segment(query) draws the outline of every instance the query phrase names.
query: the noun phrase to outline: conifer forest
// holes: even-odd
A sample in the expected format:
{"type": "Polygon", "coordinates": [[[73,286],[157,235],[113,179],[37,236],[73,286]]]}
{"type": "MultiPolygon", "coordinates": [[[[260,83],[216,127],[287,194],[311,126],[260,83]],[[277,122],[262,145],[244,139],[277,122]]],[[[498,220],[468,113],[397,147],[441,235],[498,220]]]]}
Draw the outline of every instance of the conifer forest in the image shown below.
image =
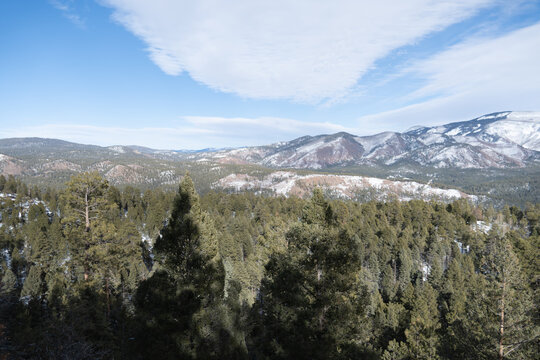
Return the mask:
{"type": "Polygon", "coordinates": [[[191,178],[186,174],[175,193],[158,188],[144,191],[128,186],[118,189],[96,173],[83,173],[72,177],[61,189],[31,187],[13,177],[0,177],[1,211],[0,246],[1,250],[0,353],[2,359],[445,359],[538,359],[539,345],[540,206],[483,208],[462,200],[451,203],[417,201],[358,202],[329,199],[317,188],[309,199],[209,192],[200,197],[191,178]]]}

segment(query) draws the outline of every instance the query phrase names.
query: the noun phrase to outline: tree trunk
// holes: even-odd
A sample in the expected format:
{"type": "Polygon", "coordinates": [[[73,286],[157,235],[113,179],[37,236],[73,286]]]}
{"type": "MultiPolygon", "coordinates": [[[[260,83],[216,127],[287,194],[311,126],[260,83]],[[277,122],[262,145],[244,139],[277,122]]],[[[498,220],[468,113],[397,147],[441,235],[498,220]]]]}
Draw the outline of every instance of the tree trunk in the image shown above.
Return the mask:
{"type": "Polygon", "coordinates": [[[86,191],[85,194],[85,227],[86,225],[85,231],[88,232],[90,231],[90,227],[89,210],[88,195],[88,191],[86,191]]]}
{"type": "MultiPolygon", "coordinates": [[[[324,327],[324,321],[325,317],[326,307],[323,307],[322,311],[319,315],[318,320],[319,330],[322,331],[323,331],[324,327]]],[[[317,282],[320,283],[323,273],[322,269],[318,266],[317,267],[317,282]]],[[[320,292],[318,288],[317,293],[318,298],[320,296],[320,292]]]]}
{"type": "MultiPolygon", "coordinates": [[[[88,197],[88,190],[86,190],[85,195],[85,231],[88,233],[90,230],[89,206],[88,197]]],[[[87,252],[88,244],[88,240],[86,240],[87,242],[85,250],[85,260],[86,262],[85,267],[84,280],[87,281],[89,277],[88,272],[88,256],[86,252],[87,252]]]]}
{"type": "Polygon", "coordinates": [[[108,277],[105,278],[106,284],[106,292],[107,310],[107,318],[111,317],[110,316],[110,296],[109,281],[108,277]]]}
{"type": "Polygon", "coordinates": [[[504,278],[503,277],[502,288],[501,306],[500,313],[500,319],[499,340],[499,347],[498,351],[499,355],[499,359],[502,360],[504,359],[504,347],[503,343],[504,335],[504,326],[505,304],[505,294],[506,282],[504,278]]]}

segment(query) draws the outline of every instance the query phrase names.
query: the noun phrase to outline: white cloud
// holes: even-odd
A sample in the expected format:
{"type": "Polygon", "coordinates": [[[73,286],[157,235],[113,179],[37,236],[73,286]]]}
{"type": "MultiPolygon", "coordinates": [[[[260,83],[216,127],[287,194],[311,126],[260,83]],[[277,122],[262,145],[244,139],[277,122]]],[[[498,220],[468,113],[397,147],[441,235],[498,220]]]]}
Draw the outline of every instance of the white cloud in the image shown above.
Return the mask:
{"type": "Polygon", "coordinates": [[[250,98],[281,98],[304,102],[314,102],[346,96],[355,86],[360,78],[380,59],[399,47],[413,43],[425,36],[471,16],[479,9],[498,0],[384,0],[374,1],[345,0],[325,1],[303,0],[248,0],[226,1],[204,0],[195,1],[161,0],[100,0],[114,9],[114,18],[146,43],[152,60],[167,74],[176,75],[186,72],[194,79],[214,89],[250,98]]]}
{"type": "Polygon", "coordinates": [[[360,118],[359,125],[367,132],[376,132],[384,130],[403,130],[413,125],[431,125],[470,119],[486,113],[509,110],[539,110],[540,104],[540,23],[494,38],[477,38],[455,46],[414,65],[403,74],[421,77],[426,83],[407,98],[418,102],[405,107],[360,118]],[[421,97],[432,97],[424,102],[421,97]]]}
{"type": "Polygon", "coordinates": [[[53,138],[86,144],[92,144],[104,146],[117,145],[139,145],[159,149],[198,149],[210,147],[218,148],[223,147],[238,147],[250,145],[263,145],[278,141],[287,140],[306,135],[316,135],[322,133],[332,133],[352,130],[339,125],[327,122],[320,123],[314,122],[304,122],[296,120],[279,118],[234,118],[185,116],[183,125],[178,127],[155,127],[133,128],[65,124],[50,124],[12,128],[4,128],[0,130],[0,138],[19,137],[32,137],[53,138]]]}
{"type": "Polygon", "coordinates": [[[58,10],[62,12],[63,16],[69,20],[78,27],[83,28],[85,27],[85,23],[83,19],[76,13],[72,6],[73,0],[67,0],[63,1],[59,0],[49,0],[52,6],[53,6],[58,10]]]}
{"type": "Polygon", "coordinates": [[[262,140],[267,141],[272,138],[278,141],[298,136],[311,135],[317,135],[323,133],[333,133],[343,131],[353,131],[341,125],[328,122],[311,122],[272,117],[250,118],[200,117],[196,116],[184,117],[197,128],[203,128],[225,137],[232,137],[247,140],[252,143],[262,140]]]}

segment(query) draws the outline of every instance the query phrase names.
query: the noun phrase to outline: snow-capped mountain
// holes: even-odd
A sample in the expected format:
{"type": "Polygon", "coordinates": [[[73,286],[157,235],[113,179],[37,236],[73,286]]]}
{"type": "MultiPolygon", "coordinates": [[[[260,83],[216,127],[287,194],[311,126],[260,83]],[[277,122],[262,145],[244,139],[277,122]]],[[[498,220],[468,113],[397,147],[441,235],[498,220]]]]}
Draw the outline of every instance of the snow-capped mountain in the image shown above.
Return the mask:
{"type": "Polygon", "coordinates": [[[316,169],[348,165],[394,165],[414,163],[419,165],[443,168],[453,167],[460,168],[495,168],[522,167],[534,162],[540,161],[540,112],[500,112],[482,116],[472,120],[431,127],[416,127],[403,133],[393,132],[386,132],[370,136],[355,136],[344,132],[330,135],[308,136],[267,146],[251,147],[194,155],[200,160],[212,160],[224,163],[253,163],[276,168],[307,168],[316,169]]]}

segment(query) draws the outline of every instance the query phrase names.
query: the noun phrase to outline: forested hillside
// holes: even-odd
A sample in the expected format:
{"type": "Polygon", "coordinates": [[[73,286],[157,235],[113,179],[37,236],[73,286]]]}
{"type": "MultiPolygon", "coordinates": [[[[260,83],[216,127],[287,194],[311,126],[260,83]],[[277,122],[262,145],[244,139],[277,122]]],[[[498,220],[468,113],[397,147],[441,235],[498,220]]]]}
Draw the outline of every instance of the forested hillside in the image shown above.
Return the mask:
{"type": "Polygon", "coordinates": [[[422,200],[359,203],[325,198],[319,188],[307,199],[207,192],[200,198],[189,175],[184,177],[175,193],[160,189],[116,188],[96,172],[75,175],[61,189],[30,187],[15,178],[0,177],[1,226],[0,231],[0,359],[454,359],[533,359],[539,355],[540,204],[528,204],[524,209],[506,206],[502,211],[475,206],[462,199],[449,204],[422,200]]]}
{"type": "MultiPolygon", "coordinates": [[[[133,186],[143,190],[159,187],[173,191],[185,173],[189,171],[198,191],[202,194],[212,191],[232,192],[249,191],[259,194],[308,196],[315,187],[321,187],[327,196],[362,201],[377,200],[382,201],[389,198],[452,201],[464,196],[472,201],[501,208],[505,205],[524,207],[527,202],[540,202],[540,164],[538,160],[538,121],[511,121],[512,126],[495,116],[495,118],[450,124],[440,128],[423,128],[412,131],[409,140],[419,138],[406,147],[402,141],[394,142],[396,133],[385,133],[370,137],[360,138],[342,134],[324,135],[314,138],[307,137],[263,147],[251,147],[218,151],[187,151],[155,150],[138,146],[116,146],[104,147],[78,144],[54,139],[32,138],[0,139],[0,175],[18,177],[30,185],[61,188],[74,175],[84,172],[96,171],[116,187],[133,186]],[[485,153],[479,148],[466,146],[466,151],[444,135],[438,134],[442,129],[470,133],[468,137],[475,144],[479,141],[496,141],[498,151],[509,152],[508,148],[498,143],[510,141],[499,137],[506,132],[517,142],[510,146],[517,154],[537,154],[524,162],[514,159],[509,167],[507,160],[494,159],[489,151],[485,153]],[[333,141],[344,137],[354,142],[361,141],[361,148],[383,158],[389,153],[400,159],[396,162],[378,161],[348,161],[346,156],[350,147],[357,148],[359,144],[344,147],[333,141]],[[495,161],[496,166],[478,165],[459,166],[452,163],[471,153],[489,157],[488,163],[495,161]],[[278,164],[260,160],[261,151],[273,159],[287,153],[294,158],[301,157],[304,166],[295,162],[278,164]],[[420,157],[427,161],[407,160],[412,149],[424,149],[424,145],[431,149],[420,157]],[[310,166],[311,156],[321,160],[330,154],[337,161],[318,166],[310,166]],[[448,166],[437,166],[432,163],[436,157],[431,151],[441,152],[448,166]],[[475,131],[489,125],[490,133],[475,131]],[[322,148],[315,152],[311,139],[322,148]],[[529,149],[521,148],[520,141],[525,141],[529,149]],[[281,147],[287,151],[275,153],[281,147]]],[[[499,114],[503,119],[510,114],[499,114]]]]}

